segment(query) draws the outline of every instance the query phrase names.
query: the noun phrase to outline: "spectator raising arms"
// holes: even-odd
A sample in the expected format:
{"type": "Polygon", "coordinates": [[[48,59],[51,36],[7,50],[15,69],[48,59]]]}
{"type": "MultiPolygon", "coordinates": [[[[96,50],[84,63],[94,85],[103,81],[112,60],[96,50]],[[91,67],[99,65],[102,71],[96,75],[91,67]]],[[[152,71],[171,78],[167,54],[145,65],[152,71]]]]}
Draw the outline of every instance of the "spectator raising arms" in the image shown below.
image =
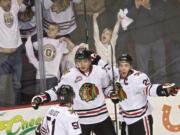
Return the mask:
{"type": "MultiPolygon", "coordinates": [[[[53,24],[49,25],[47,35],[49,36],[43,38],[43,46],[45,65],[45,74],[47,85],[47,89],[51,88],[56,85],[58,81],[60,78],[60,71],[59,69],[63,55],[68,53],[69,51],[67,48],[67,40],[62,40],[56,39],[57,34],[59,31],[59,27],[57,24],[51,25],[53,24]]],[[[38,92],[40,89],[40,85],[39,87],[40,81],[40,75],[39,62],[35,56],[34,54],[33,47],[34,45],[35,50],[38,50],[38,46],[37,42],[34,42],[32,47],[32,45],[31,38],[29,38],[25,46],[26,46],[26,52],[29,60],[37,70],[36,78],[37,80],[36,91],[38,92]]]]}
{"type": "Polygon", "coordinates": [[[99,15],[99,13],[95,13],[93,16],[94,30],[94,38],[96,50],[98,55],[100,55],[103,60],[108,63],[111,64],[112,60],[111,62],[111,46],[112,44],[113,54],[113,61],[114,65],[116,63],[115,54],[115,50],[116,42],[118,37],[118,33],[120,25],[121,19],[119,15],[117,15],[117,21],[114,27],[114,28],[113,32],[111,29],[107,28],[104,29],[101,35],[101,36],[100,38],[99,31],[99,30],[97,22],[97,18],[99,15]]]}

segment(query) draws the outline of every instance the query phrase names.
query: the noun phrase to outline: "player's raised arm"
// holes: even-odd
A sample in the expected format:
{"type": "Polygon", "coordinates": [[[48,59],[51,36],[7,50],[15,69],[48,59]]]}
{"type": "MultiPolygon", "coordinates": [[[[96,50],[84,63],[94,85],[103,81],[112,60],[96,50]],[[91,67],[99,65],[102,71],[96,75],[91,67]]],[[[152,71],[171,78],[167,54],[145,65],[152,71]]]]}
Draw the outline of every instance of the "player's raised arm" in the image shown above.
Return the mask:
{"type": "Polygon", "coordinates": [[[41,104],[46,103],[52,101],[56,101],[57,99],[57,92],[62,85],[64,84],[68,84],[68,79],[66,79],[68,75],[69,74],[64,74],[66,75],[62,76],[61,80],[58,84],[58,85],[48,90],[33,97],[31,101],[31,104],[34,109],[38,109],[41,104]]]}

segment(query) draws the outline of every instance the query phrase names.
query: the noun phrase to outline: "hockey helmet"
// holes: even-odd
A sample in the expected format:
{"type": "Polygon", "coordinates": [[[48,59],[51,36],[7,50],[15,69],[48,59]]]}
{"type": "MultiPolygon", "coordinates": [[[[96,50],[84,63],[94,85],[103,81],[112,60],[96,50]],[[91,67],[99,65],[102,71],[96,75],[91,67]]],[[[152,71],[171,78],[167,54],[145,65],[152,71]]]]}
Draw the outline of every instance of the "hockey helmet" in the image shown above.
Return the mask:
{"type": "Polygon", "coordinates": [[[122,53],[118,59],[118,62],[127,62],[131,64],[132,64],[133,59],[132,58],[129,54],[125,53],[123,53],[123,55],[122,53]]]}
{"type": "Polygon", "coordinates": [[[57,93],[58,99],[58,101],[63,104],[69,103],[73,103],[73,100],[75,96],[75,94],[72,87],[69,85],[63,85],[58,89],[57,93]]]}
{"type": "Polygon", "coordinates": [[[76,52],[75,56],[75,60],[80,60],[87,59],[91,60],[91,53],[88,49],[87,51],[87,48],[79,48],[76,52]]]}

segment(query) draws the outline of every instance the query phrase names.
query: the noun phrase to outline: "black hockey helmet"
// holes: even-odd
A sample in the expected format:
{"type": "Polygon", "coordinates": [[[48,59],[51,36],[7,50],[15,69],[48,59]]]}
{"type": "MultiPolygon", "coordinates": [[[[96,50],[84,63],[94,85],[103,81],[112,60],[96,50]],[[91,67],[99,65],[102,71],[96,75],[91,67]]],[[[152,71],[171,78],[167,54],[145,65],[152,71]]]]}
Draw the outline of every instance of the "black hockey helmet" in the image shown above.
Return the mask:
{"type": "Polygon", "coordinates": [[[75,60],[80,60],[87,59],[91,60],[91,52],[86,48],[79,48],[76,52],[75,56],[75,60]]]}
{"type": "Polygon", "coordinates": [[[69,85],[63,85],[56,91],[58,92],[56,92],[58,97],[58,101],[63,104],[69,103],[73,103],[73,100],[75,96],[75,94],[72,87],[69,85]]]}
{"type": "Polygon", "coordinates": [[[120,55],[118,59],[118,63],[121,62],[127,62],[131,64],[132,64],[133,59],[132,58],[129,54],[125,53],[124,53],[120,55]]]}

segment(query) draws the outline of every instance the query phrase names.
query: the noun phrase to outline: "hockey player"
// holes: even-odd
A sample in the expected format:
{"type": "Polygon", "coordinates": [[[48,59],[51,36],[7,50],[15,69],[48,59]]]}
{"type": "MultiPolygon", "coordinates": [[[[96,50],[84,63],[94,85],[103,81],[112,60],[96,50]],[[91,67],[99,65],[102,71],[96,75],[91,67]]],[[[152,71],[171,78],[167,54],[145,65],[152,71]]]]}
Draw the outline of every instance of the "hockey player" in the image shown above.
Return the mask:
{"type": "Polygon", "coordinates": [[[57,135],[61,134],[62,135],[80,135],[81,133],[81,129],[78,121],[79,121],[78,115],[74,112],[72,107],[74,96],[75,98],[75,94],[72,87],[68,85],[62,85],[57,91],[57,98],[59,102],[59,105],[51,107],[47,112],[42,122],[38,127],[36,130],[36,135],[57,135]]]}
{"type": "MultiPolygon", "coordinates": [[[[119,97],[120,113],[123,117],[124,120],[127,125],[128,129],[128,135],[152,135],[153,133],[153,119],[151,113],[151,108],[147,98],[149,96],[170,96],[170,95],[174,96],[178,93],[178,88],[173,86],[175,85],[173,84],[168,84],[168,83],[163,85],[161,84],[151,84],[149,77],[146,74],[136,70],[132,69],[132,59],[130,55],[126,54],[122,54],[119,58],[118,60],[119,72],[118,79],[116,80],[115,87],[117,91],[117,97],[119,97]]],[[[114,102],[118,101],[114,99],[114,102]]]]}
{"type": "Polygon", "coordinates": [[[72,86],[75,92],[76,97],[75,97],[73,106],[75,110],[79,116],[80,120],[79,120],[81,127],[82,131],[82,135],[89,135],[92,131],[97,135],[115,135],[115,131],[113,125],[113,124],[108,114],[108,111],[105,102],[105,95],[109,95],[110,90],[113,88],[109,86],[110,81],[108,75],[105,70],[100,67],[101,66],[96,66],[91,64],[91,56],[90,52],[86,49],[85,48],[81,48],[76,52],[75,57],[76,68],[72,68],[69,73],[65,74],[62,78],[58,86],[53,89],[51,89],[40,95],[35,96],[32,100],[32,105],[36,107],[41,103],[46,102],[50,100],[55,100],[57,99],[57,95],[55,91],[60,87],[62,86],[60,85],[68,84],[72,86]]]}

